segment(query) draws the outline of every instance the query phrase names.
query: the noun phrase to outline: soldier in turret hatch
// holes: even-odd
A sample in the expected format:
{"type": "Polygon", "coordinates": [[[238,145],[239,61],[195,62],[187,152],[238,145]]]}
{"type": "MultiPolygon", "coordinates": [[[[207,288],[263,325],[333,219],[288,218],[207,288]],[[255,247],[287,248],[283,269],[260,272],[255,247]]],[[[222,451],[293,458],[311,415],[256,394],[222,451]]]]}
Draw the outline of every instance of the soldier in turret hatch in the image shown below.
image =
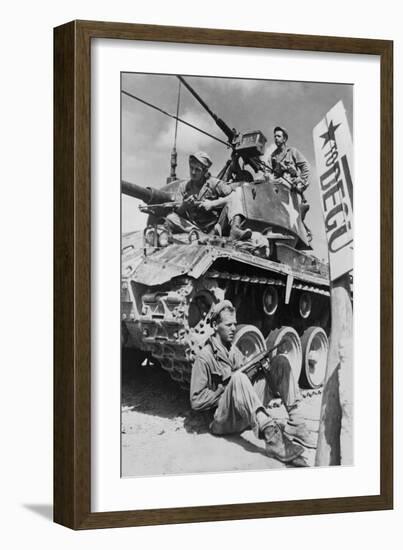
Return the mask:
{"type": "Polygon", "coordinates": [[[304,222],[305,216],[309,209],[309,206],[304,196],[304,192],[309,185],[310,169],[309,163],[298,149],[287,145],[288,137],[288,132],[283,127],[277,126],[274,129],[274,140],[276,148],[271,154],[270,162],[274,179],[281,178],[290,184],[291,190],[297,192],[300,198],[301,212],[301,219],[304,224],[309,241],[311,238],[311,232],[304,222]]]}
{"type": "Polygon", "coordinates": [[[308,162],[298,149],[287,145],[288,138],[288,134],[286,130],[279,126],[274,127],[274,140],[276,148],[271,155],[271,165],[274,177],[277,178],[282,177],[291,184],[292,188],[302,195],[309,185],[310,167],[308,162]]]}
{"type": "MultiPolygon", "coordinates": [[[[189,168],[190,178],[180,184],[176,193],[175,200],[182,203],[176,211],[167,216],[167,223],[174,232],[190,231],[195,225],[203,231],[207,233],[211,232],[217,223],[222,208],[227,204],[229,196],[232,192],[231,186],[225,182],[211,176],[209,170],[212,165],[212,161],[207,153],[200,151],[189,155],[189,168]]],[[[236,225],[239,220],[234,219],[232,223],[232,232],[237,231],[237,239],[249,238],[251,231],[242,229],[236,225]]]]}
{"type": "MultiPolygon", "coordinates": [[[[287,145],[288,138],[288,134],[286,130],[279,126],[274,127],[274,140],[276,147],[270,156],[267,168],[270,168],[268,182],[274,182],[279,179],[289,186],[290,191],[297,193],[299,200],[301,220],[305,228],[308,240],[311,240],[311,233],[304,220],[309,207],[303,193],[309,185],[310,169],[309,164],[305,158],[296,148],[287,145]]],[[[231,225],[231,232],[230,236],[234,239],[239,239],[236,233],[242,226],[246,219],[245,207],[241,188],[237,188],[228,201],[225,211],[226,216],[231,225]]],[[[244,236],[244,239],[252,236],[250,231],[248,236],[244,236]]],[[[219,219],[221,223],[224,216],[219,219]]],[[[247,229],[242,233],[248,233],[247,229]]]]}

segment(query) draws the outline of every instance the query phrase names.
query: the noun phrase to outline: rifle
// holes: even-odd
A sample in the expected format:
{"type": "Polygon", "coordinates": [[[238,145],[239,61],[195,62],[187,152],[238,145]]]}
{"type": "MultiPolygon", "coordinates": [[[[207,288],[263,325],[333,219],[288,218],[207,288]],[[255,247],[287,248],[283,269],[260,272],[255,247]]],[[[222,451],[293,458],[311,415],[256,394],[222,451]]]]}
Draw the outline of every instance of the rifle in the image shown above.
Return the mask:
{"type": "MultiPolygon", "coordinates": [[[[151,214],[158,217],[164,217],[169,213],[178,210],[184,203],[184,201],[171,201],[173,202],[168,202],[156,204],[140,205],[139,210],[144,213],[151,214]]],[[[188,206],[194,206],[199,207],[202,201],[192,201],[188,206]]]]}
{"type": "Polygon", "coordinates": [[[254,356],[246,362],[244,366],[237,370],[241,372],[245,373],[252,382],[259,378],[263,375],[263,376],[267,377],[270,371],[271,366],[269,357],[275,350],[281,346],[281,341],[280,343],[268,350],[263,351],[254,356]]]}

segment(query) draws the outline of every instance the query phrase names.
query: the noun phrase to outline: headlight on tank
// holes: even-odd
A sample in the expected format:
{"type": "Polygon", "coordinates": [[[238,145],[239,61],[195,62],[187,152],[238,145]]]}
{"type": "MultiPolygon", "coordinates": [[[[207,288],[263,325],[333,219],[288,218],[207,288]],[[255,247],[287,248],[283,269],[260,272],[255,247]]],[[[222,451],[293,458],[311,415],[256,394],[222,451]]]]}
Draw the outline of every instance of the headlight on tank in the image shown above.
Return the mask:
{"type": "Polygon", "coordinates": [[[160,247],[164,247],[168,245],[169,243],[169,235],[168,231],[164,230],[160,232],[158,236],[158,244],[160,247]]]}

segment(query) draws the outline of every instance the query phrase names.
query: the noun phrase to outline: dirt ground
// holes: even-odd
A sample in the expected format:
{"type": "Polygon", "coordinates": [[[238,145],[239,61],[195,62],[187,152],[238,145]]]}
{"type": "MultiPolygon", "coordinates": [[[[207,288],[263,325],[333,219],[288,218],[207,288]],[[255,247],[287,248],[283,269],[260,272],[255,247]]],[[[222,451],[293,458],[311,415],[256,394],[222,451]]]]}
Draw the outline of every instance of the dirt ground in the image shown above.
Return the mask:
{"type": "MultiPolygon", "coordinates": [[[[168,373],[157,367],[145,366],[130,368],[130,357],[123,356],[122,388],[122,476],[147,476],[244,470],[280,469],[286,467],[281,463],[266,456],[263,441],[257,439],[250,429],[237,436],[215,436],[209,433],[208,426],[211,416],[206,413],[195,413],[190,409],[188,393],[184,391],[169,377],[168,373]]],[[[303,409],[307,427],[317,434],[319,418],[321,394],[313,391],[305,395],[303,402],[303,409]]],[[[286,411],[279,401],[273,401],[270,406],[271,414],[280,422],[286,422],[286,411]]],[[[314,465],[315,450],[306,449],[303,455],[308,465],[314,465]]]]}

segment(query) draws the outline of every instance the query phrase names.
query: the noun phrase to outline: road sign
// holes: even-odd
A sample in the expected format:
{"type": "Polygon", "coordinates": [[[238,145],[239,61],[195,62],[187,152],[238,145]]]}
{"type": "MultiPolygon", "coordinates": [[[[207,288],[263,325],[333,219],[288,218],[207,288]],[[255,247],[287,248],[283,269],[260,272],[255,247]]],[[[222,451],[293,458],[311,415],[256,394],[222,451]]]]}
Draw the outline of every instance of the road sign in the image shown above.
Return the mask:
{"type": "Polygon", "coordinates": [[[352,270],[353,266],[353,144],[343,103],[339,101],[325,116],[313,130],[313,136],[319,187],[329,253],[330,275],[332,281],[352,270]]]}

